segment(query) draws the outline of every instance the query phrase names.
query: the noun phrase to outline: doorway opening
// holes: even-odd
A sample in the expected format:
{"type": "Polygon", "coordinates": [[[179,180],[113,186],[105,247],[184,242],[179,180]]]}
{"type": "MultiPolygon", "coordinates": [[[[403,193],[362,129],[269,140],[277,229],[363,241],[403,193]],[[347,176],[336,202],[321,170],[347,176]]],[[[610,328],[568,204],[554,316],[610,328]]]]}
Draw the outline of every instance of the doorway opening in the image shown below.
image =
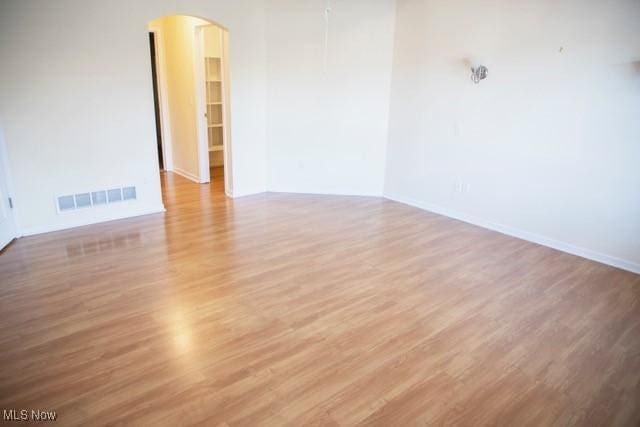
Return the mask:
{"type": "Polygon", "coordinates": [[[223,181],[223,185],[214,187],[223,189],[230,196],[233,190],[232,176],[230,118],[230,94],[228,60],[229,54],[227,29],[211,21],[188,15],[172,15],[153,20],[148,25],[151,60],[151,72],[153,81],[157,152],[160,170],[173,172],[195,182],[204,183],[223,181]]]}

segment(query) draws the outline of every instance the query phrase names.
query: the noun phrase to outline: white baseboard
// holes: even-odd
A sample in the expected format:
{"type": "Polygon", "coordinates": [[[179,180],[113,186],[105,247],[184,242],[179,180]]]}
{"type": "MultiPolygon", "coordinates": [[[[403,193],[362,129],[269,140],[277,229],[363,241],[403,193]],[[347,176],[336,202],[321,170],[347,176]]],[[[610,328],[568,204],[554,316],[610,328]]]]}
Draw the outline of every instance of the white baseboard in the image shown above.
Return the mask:
{"type": "Polygon", "coordinates": [[[235,199],[243,197],[251,196],[265,193],[266,191],[263,189],[257,189],[255,190],[251,190],[239,192],[237,191],[226,193],[227,195],[228,196],[235,199]]]}
{"type": "Polygon", "coordinates": [[[179,168],[175,168],[175,167],[172,169],[167,171],[175,173],[179,175],[196,183],[200,184],[200,178],[197,176],[181,169],[179,168]]]}
{"type": "Polygon", "coordinates": [[[315,195],[338,196],[370,197],[376,197],[380,198],[384,196],[381,193],[371,192],[343,191],[331,191],[299,189],[275,188],[269,188],[266,192],[277,193],[304,194],[315,195]]]}
{"type": "Polygon", "coordinates": [[[63,230],[94,224],[140,216],[165,212],[164,205],[149,207],[148,206],[137,209],[115,212],[110,212],[102,211],[99,215],[87,218],[87,217],[78,218],[77,220],[61,223],[33,227],[21,228],[21,236],[28,236],[63,230]]]}
{"type": "Polygon", "coordinates": [[[640,264],[628,260],[622,259],[595,251],[577,246],[548,237],[485,220],[471,215],[420,201],[400,195],[394,194],[385,194],[384,198],[455,219],[504,234],[548,247],[564,252],[625,270],[638,274],[640,274],[640,264]]]}

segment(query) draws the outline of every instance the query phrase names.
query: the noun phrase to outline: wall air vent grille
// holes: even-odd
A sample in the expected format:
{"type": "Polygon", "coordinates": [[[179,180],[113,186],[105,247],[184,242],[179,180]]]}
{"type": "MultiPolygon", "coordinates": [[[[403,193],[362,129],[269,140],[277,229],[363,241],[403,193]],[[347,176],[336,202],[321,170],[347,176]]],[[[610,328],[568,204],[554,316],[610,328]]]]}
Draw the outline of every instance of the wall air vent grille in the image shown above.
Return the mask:
{"type": "Polygon", "coordinates": [[[126,200],[135,200],[136,198],[136,188],[134,187],[126,187],[122,188],[123,199],[126,200]]]}
{"type": "Polygon", "coordinates": [[[68,195],[70,196],[64,196],[58,197],[58,207],[59,211],[65,211],[72,210],[76,208],[73,195],[68,195]]]}
{"type": "Polygon", "coordinates": [[[94,206],[97,205],[106,204],[107,202],[107,194],[105,190],[100,191],[92,192],[92,203],[94,206]]]}
{"type": "Polygon", "coordinates": [[[107,191],[108,197],[108,201],[109,203],[113,203],[122,201],[122,192],[121,188],[117,188],[119,189],[110,189],[107,191]]]}
{"type": "Polygon", "coordinates": [[[91,201],[90,194],[88,193],[84,193],[80,194],[76,194],[75,197],[75,202],[76,208],[82,208],[91,207],[91,201]]]}
{"type": "Polygon", "coordinates": [[[128,187],[114,188],[104,190],[60,196],[56,198],[56,206],[59,213],[82,209],[102,206],[125,201],[133,201],[137,199],[136,186],[126,186],[128,187]]]}

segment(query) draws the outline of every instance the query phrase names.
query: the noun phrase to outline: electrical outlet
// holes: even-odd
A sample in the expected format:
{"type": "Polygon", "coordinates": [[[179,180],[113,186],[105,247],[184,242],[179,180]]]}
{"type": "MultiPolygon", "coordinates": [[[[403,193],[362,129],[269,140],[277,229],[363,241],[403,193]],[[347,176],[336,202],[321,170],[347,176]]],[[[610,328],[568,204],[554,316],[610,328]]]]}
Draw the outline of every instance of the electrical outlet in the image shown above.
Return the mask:
{"type": "Polygon", "coordinates": [[[461,136],[461,127],[459,123],[458,122],[454,122],[453,130],[454,136],[458,137],[461,136]]]}

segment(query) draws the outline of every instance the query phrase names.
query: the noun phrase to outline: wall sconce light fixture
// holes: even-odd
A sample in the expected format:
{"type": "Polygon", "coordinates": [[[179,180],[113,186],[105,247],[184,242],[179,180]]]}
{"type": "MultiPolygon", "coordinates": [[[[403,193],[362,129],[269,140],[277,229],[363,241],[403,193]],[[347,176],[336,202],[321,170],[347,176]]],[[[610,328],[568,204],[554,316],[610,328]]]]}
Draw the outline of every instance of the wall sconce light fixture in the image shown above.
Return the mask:
{"type": "Polygon", "coordinates": [[[476,67],[471,67],[472,74],[471,75],[471,80],[476,84],[477,84],[482,80],[486,78],[488,74],[488,70],[486,66],[480,65],[476,67]]]}

